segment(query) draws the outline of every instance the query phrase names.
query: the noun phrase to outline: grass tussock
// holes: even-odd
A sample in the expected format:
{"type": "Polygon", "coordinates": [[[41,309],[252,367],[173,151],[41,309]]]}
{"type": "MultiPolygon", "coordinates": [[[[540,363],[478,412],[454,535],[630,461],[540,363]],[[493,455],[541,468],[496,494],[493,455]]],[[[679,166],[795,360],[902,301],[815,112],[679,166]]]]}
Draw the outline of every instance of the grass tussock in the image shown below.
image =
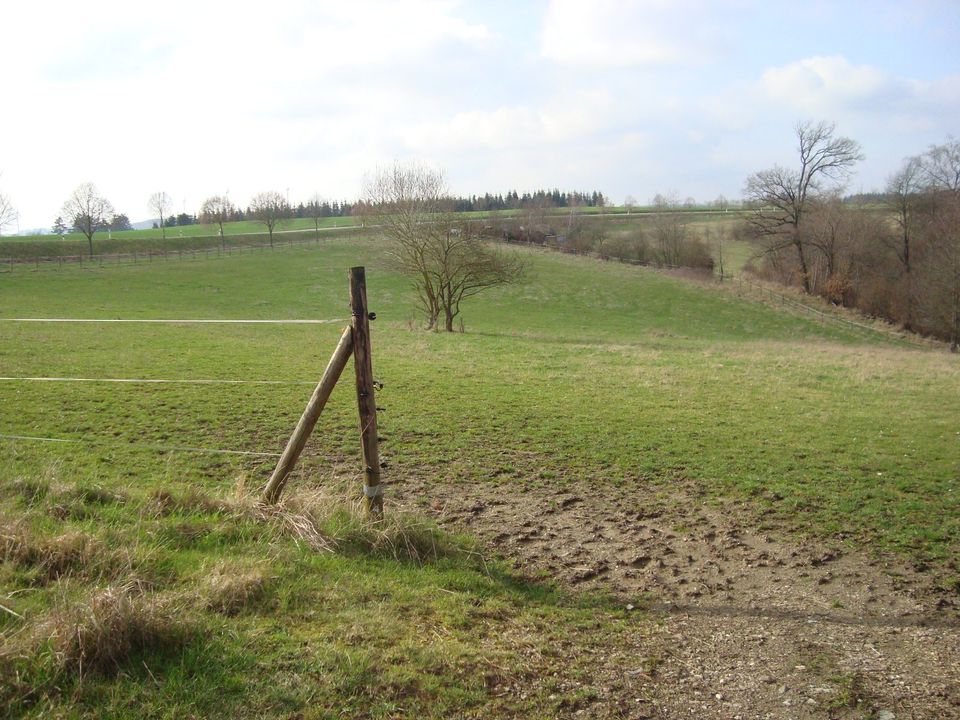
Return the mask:
{"type": "Polygon", "coordinates": [[[276,506],[255,505],[250,508],[257,519],[271,524],[283,536],[291,537],[318,552],[335,552],[343,554],[360,554],[424,564],[446,557],[461,556],[474,553],[463,540],[444,533],[434,524],[423,517],[406,512],[396,507],[388,507],[382,519],[375,521],[366,516],[362,501],[342,487],[330,489],[302,490],[289,494],[276,506]]]}
{"type": "Polygon", "coordinates": [[[70,532],[53,537],[45,537],[34,532],[21,522],[8,522],[0,525],[0,559],[21,569],[33,572],[36,580],[42,583],[73,575],[79,575],[89,579],[113,578],[130,569],[130,559],[119,551],[110,551],[95,537],[83,532],[70,532]]]}
{"type": "Polygon", "coordinates": [[[55,484],[50,484],[45,494],[50,514],[58,520],[81,520],[97,516],[107,507],[126,504],[128,498],[124,493],[109,489],[97,484],[89,484],[63,485],[55,484]]]}
{"type": "Polygon", "coordinates": [[[257,604],[267,597],[274,578],[269,577],[263,569],[238,566],[231,563],[220,563],[207,576],[200,590],[200,604],[204,609],[230,616],[235,615],[257,604]]]}
{"type": "Polygon", "coordinates": [[[156,517],[164,517],[175,514],[201,513],[211,515],[226,515],[235,513],[237,509],[236,504],[224,499],[212,497],[193,489],[188,490],[183,494],[178,496],[165,489],[157,489],[150,493],[145,506],[146,511],[156,517]]]}
{"type": "Polygon", "coordinates": [[[13,635],[0,637],[0,703],[12,708],[29,706],[44,695],[54,694],[92,674],[112,677],[146,656],[170,655],[181,650],[192,636],[192,625],[181,612],[167,604],[140,594],[135,583],[98,590],[81,601],[63,601],[43,619],[13,635]]]}
{"type": "Polygon", "coordinates": [[[47,496],[50,490],[49,484],[45,479],[39,478],[18,478],[7,484],[0,487],[0,497],[7,498],[19,498],[26,506],[33,506],[44,500],[47,496]]]}
{"type": "Polygon", "coordinates": [[[181,648],[189,636],[189,628],[175,611],[154,599],[138,594],[134,584],[116,587],[109,587],[93,594],[88,600],[59,607],[36,629],[41,644],[46,645],[57,674],[80,676],[89,672],[114,673],[135,654],[173,652],[181,648]]]}

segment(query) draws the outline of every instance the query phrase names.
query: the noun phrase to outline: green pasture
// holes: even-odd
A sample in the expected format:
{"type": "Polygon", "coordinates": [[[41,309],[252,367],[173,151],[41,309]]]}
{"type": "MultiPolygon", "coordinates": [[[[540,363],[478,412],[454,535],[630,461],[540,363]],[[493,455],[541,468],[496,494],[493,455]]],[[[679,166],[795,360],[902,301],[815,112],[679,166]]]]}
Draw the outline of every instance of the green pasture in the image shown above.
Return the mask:
{"type": "MultiPolygon", "coordinates": [[[[623,264],[522,249],[530,268],[525,282],[478,296],[465,305],[464,334],[422,332],[409,283],[391,269],[379,239],[334,237],[319,244],[181,262],[0,274],[0,314],[5,318],[326,319],[323,325],[61,324],[0,321],[0,376],[284,381],[273,385],[106,384],[0,380],[0,434],[72,440],[72,444],[0,439],[0,520],[43,545],[72,532],[133,555],[124,578],[142,576],[147,597],[176,605],[195,638],[145,649],[116,673],[59,675],[43,642],[11,662],[39,689],[32,696],[0,679],[0,694],[27,715],[276,717],[549,716],[590,705],[590,692],[564,689],[583,669],[563,648],[609,643],[642,647],[644,616],[624,613],[605,598],[572,596],[489,557],[468,538],[449,537],[413,515],[398,522],[415,540],[391,544],[343,515],[324,519],[321,528],[337,541],[333,552],[320,552],[240,510],[217,508],[264,483],[276,458],[191,452],[182,448],[280,452],[347,320],[347,268],[367,266],[375,376],[386,384],[378,399],[387,485],[418,477],[432,484],[517,483],[535,493],[574,484],[669,496],[673,486],[694,484],[717,504],[737,500],[748,518],[772,532],[817,536],[940,565],[956,559],[960,529],[960,404],[960,369],[956,357],[799,318],[720,290],[623,264]],[[209,601],[209,575],[223,573],[262,580],[234,612],[209,601]],[[560,679],[522,695],[497,689],[521,685],[531,671],[560,679]],[[181,500],[155,512],[163,492],[181,500]]],[[[0,623],[8,647],[21,648],[34,628],[109,580],[82,570],[56,583],[8,549],[1,566],[0,623]]],[[[332,396],[291,485],[294,494],[356,479],[359,462],[355,398],[346,382],[332,396]]]]}

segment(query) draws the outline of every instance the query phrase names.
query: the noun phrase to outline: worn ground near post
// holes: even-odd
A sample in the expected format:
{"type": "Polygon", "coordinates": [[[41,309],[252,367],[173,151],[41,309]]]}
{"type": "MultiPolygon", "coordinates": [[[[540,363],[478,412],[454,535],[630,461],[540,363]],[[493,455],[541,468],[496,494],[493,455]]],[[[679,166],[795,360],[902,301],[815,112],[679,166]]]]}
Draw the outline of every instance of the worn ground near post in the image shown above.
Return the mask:
{"type": "Polygon", "coordinates": [[[960,718],[960,598],[957,594],[955,559],[935,568],[913,565],[901,558],[872,556],[841,541],[803,539],[765,524],[758,509],[745,503],[708,501],[691,481],[632,493],[613,487],[568,486],[558,490],[524,485],[469,483],[452,486],[409,477],[395,485],[396,499],[431,512],[443,525],[470,531],[529,573],[546,575],[574,591],[612,592],[626,605],[649,614],[652,631],[637,646],[636,656],[622,650],[593,660],[595,702],[578,714],[597,717],[676,718],[850,718],[907,719],[960,718]]]}

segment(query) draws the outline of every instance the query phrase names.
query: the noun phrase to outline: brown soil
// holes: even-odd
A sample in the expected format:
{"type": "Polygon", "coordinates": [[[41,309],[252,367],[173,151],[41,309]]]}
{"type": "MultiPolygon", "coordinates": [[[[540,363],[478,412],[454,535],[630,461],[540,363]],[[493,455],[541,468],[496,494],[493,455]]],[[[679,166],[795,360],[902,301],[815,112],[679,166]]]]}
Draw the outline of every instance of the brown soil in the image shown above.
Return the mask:
{"type": "Polygon", "coordinates": [[[960,597],[940,588],[950,569],[919,569],[900,559],[876,559],[863,552],[783,533],[756,532],[756,511],[748,506],[708,504],[692,485],[646,494],[614,488],[567,487],[559,490],[501,484],[431,484],[409,478],[391,488],[395,498],[433,513],[442,524],[470,531],[531,574],[544,571],[566,588],[613,593],[623,603],[652,618],[634,657],[622,652],[590,660],[599,692],[593,705],[572,713],[587,717],[716,718],[862,718],[960,718],[960,597]]]}

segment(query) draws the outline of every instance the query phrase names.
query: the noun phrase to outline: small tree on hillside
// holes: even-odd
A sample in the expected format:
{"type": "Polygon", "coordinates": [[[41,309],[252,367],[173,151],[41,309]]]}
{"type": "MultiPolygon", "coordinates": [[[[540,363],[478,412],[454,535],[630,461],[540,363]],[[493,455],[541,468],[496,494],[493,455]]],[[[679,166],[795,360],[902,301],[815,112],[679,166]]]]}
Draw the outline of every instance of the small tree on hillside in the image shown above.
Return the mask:
{"type": "Polygon", "coordinates": [[[200,212],[200,222],[207,224],[217,224],[221,241],[221,247],[225,249],[225,237],[223,225],[232,219],[236,212],[235,208],[227,196],[219,195],[208,197],[203,203],[200,212]]]}
{"type": "Polygon", "coordinates": [[[122,213],[114,215],[109,222],[108,229],[115,232],[122,231],[128,231],[133,229],[132,225],[127,215],[122,213]]]}
{"type": "Polygon", "coordinates": [[[15,221],[17,217],[17,211],[9,197],[6,194],[0,193],[0,234],[2,234],[4,228],[15,221]]]}
{"type": "Polygon", "coordinates": [[[74,230],[83,233],[88,240],[89,254],[93,257],[93,237],[95,232],[106,229],[114,214],[114,209],[110,202],[100,194],[96,187],[91,183],[84,183],[77,187],[65,203],[61,215],[69,219],[74,230]]]}
{"type": "MultiPolygon", "coordinates": [[[[306,207],[306,211],[309,217],[313,220],[315,228],[315,240],[319,243],[319,227],[321,220],[324,216],[323,208],[324,202],[320,195],[315,193],[306,207]]],[[[363,215],[361,211],[359,214],[362,219],[363,215]]]]}
{"type": "Polygon", "coordinates": [[[290,216],[289,206],[285,198],[281,193],[274,191],[266,191],[259,193],[252,198],[250,205],[251,214],[255,219],[265,225],[268,231],[270,247],[273,248],[273,237],[274,229],[284,220],[290,216]]]}
{"type": "Polygon", "coordinates": [[[52,227],[52,232],[57,235],[61,237],[65,235],[70,230],[63,221],[62,216],[58,216],[55,221],[52,227]]]}
{"type": "Polygon", "coordinates": [[[516,255],[504,253],[486,244],[480,237],[480,226],[460,218],[455,213],[441,173],[416,165],[395,165],[389,169],[381,170],[367,180],[364,194],[368,207],[390,242],[392,256],[401,270],[410,276],[426,318],[428,329],[438,329],[441,317],[445,331],[453,332],[455,319],[460,315],[463,300],[491,287],[517,281],[523,274],[524,266],[516,255]]]}
{"type": "Polygon", "coordinates": [[[160,191],[151,195],[148,201],[148,209],[159,216],[159,224],[164,241],[165,235],[166,223],[164,219],[169,213],[172,206],[172,199],[164,192],[160,191]]]}

